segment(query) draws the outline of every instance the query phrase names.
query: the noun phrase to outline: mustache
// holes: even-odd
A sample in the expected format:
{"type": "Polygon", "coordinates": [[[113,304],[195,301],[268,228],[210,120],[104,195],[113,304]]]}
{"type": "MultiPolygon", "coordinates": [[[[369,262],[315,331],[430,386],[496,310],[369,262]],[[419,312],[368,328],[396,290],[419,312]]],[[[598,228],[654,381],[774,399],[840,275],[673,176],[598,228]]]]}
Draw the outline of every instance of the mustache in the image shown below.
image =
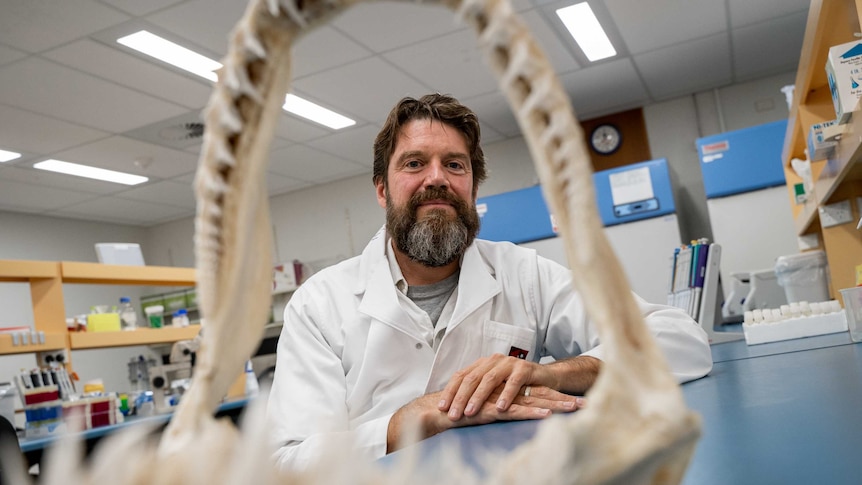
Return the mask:
{"type": "Polygon", "coordinates": [[[467,208],[467,204],[451,192],[446,189],[436,187],[432,187],[417,193],[410,198],[409,205],[411,211],[415,211],[422,203],[433,200],[441,200],[450,204],[457,209],[467,208]]]}

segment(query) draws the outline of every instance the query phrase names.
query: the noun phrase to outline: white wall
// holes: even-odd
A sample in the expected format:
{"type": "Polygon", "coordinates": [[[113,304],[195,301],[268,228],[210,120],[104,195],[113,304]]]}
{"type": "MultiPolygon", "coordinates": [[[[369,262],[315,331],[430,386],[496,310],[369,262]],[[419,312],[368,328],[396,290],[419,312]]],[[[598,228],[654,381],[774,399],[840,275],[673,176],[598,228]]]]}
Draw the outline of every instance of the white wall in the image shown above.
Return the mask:
{"type": "MultiPolygon", "coordinates": [[[[794,81],[794,72],[654,104],[643,108],[653,158],[668,158],[675,184],[680,231],[684,240],[711,235],[695,142],[695,138],[755,125],[786,118],[788,113],[781,87],[794,81]]],[[[275,241],[274,256],[277,261],[299,260],[319,266],[359,254],[384,221],[383,210],[377,205],[370,174],[348,179],[271,198],[271,214],[275,241]]],[[[148,265],[194,266],[193,223],[190,218],[159,225],[147,229],[0,212],[0,259],[70,260],[96,261],[93,245],[97,242],[140,242],[148,265]]],[[[538,181],[528,150],[522,138],[516,137],[484,146],[489,166],[489,178],[480,189],[480,197],[536,185],[538,181]]],[[[82,379],[104,378],[109,389],[127,389],[126,361],[147,349],[136,348],[75,352],[72,359],[82,379]]],[[[153,291],[119,286],[64,285],[68,315],[84,312],[94,303],[114,304],[122,294],[138,291],[133,296],[153,291]]],[[[26,285],[2,284],[0,288],[0,325],[33,324],[26,285]]],[[[33,356],[8,357],[0,357],[0,381],[22,367],[34,366],[33,356]]]]}

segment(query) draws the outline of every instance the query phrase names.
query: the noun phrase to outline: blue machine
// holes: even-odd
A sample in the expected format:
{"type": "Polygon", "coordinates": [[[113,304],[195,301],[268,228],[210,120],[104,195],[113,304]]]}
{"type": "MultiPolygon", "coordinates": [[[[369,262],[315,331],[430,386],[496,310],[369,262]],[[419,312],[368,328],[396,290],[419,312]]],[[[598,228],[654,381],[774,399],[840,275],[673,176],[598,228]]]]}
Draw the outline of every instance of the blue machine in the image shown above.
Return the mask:
{"type": "Polygon", "coordinates": [[[779,121],[701,138],[696,141],[703,176],[704,186],[707,198],[717,198],[785,184],[785,179],[781,157],[787,126],[787,120],[779,121]]]}
{"type": "MultiPolygon", "coordinates": [[[[670,178],[666,160],[659,159],[595,173],[593,179],[596,190],[596,198],[606,235],[620,260],[634,290],[649,301],[666,303],[669,272],[668,258],[681,243],[670,178]]],[[[508,241],[535,249],[543,256],[567,266],[564,249],[557,235],[540,187],[536,186],[477,199],[477,209],[481,217],[480,238],[497,241],[508,241]]]]}
{"type": "MultiPolygon", "coordinates": [[[[769,294],[781,295],[774,277],[774,263],[779,256],[793,254],[799,251],[784,174],[782,154],[787,124],[786,120],[769,123],[698,139],[696,143],[699,154],[707,203],[714,240],[722,246],[721,279],[725,301],[721,314],[726,322],[741,321],[743,312],[748,309],[747,284],[753,274],[760,275],[757,281],[763,281],[766,276],[772,275],[769,294]]],[[[784,302],[776,299],[762,301],[765,308],[777,308],[784,302]]]]}

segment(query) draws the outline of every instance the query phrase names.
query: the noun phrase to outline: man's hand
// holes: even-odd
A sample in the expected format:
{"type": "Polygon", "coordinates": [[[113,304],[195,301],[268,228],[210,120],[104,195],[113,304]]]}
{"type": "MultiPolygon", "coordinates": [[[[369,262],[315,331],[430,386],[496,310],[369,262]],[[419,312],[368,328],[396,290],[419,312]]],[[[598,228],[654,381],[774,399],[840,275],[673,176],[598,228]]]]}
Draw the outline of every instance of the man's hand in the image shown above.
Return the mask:
{"type": "Polygon", "coordinates": [[[498,421],[510,421],[543,419],[555,412],[571,412],[584,405],[583,399],[563,394],[546,387],[531,385],[529,395],[517,394],[506,409],[501,410],[497,404],[504,389],[502,385],[495,389],[486,400],[470,415],[454,420],[443,410],[437,409],[437,404],[443,399],[444,391],[424,395],[407,404],[396,412],[389,422],[387,438],[387,453],[394,451],[402,445],[400,441],[406,429],[414,425],[419,427],[419,438],[423,439],[452,428],[492,423],[498,421]]]}
{"type": "Polygon", "coordinates": [[[477,360],[471,365],[455,373],[443,391],[437,406],[440,411],[447,412],[450,420],[457,421],[463,416],[471,417],[476,415],[482,406],[492,399],[498,411],[506,411],[520,394],[525,393],[527,389],[537,389],[541,395],[530,392],[530,397],[535,396],[558,403],[576,403],[577,398],[556,391],[583,393],[589,388],[598,373],[600,361],[591,357],[577,357],[544,365],[499,354],[477,360]]]}

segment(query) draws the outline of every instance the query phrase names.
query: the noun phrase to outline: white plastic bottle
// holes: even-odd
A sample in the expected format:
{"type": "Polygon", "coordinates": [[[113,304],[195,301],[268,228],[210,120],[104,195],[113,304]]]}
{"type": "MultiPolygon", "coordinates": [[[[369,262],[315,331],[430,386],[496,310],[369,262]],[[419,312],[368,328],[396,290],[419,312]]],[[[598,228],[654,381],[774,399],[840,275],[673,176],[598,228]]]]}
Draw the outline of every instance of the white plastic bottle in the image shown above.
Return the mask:
{"type": "Polygon", "coordinates": [[[245,374],[246,378],[245,387],[245,393],[246,397],[252,397],[256,396],[259,392],[259,384],[256,376],[254,372],[253,367],[251,360],[248,360],[245,367],[245,374]]]}
{"type": "Polygon", "coordinates": [[[121,297],[120,300],[119,312],[121,321],[122,329],[125,330],[134,330],[137,326],[137,314],[135,309],[132,305],[129,297],[121,297]]]}

